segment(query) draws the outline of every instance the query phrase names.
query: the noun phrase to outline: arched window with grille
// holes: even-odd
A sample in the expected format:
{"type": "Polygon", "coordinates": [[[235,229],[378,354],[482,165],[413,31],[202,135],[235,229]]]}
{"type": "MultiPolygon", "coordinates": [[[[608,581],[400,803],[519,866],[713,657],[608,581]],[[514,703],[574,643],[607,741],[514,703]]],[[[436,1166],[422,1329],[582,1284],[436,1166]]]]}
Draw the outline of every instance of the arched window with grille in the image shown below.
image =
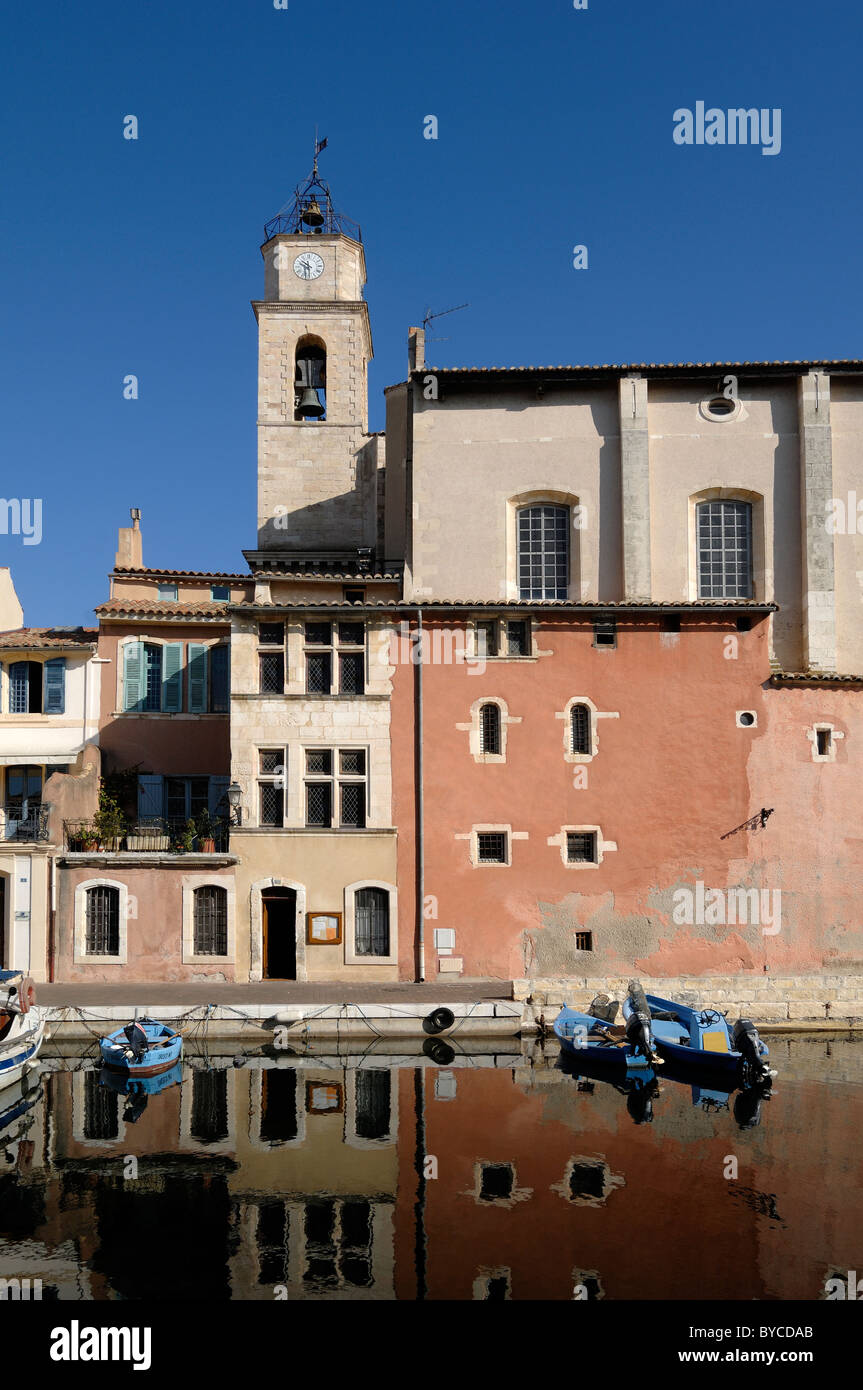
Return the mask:
{"type": "Polygon", "coordinates": [[[568,597],[570,552],[569,532],[570,510],[568,506],[541,503],[520,507],[516,513],[517,536],[517,565],[519,596],[524,599],[564,599],[568,597]]]}
{"type": "Polygon", "coordinates": [[[228,952],[228,914],[227,889],[216,885],[205,885],[194,890],[194,955],[226,956],[228,952]]]}
{"type": "Polygon", "coordinates": [[[584,704],[577,703],[572,706],[570,713],[570,728],[571,738],[570,751],[575,754],[592,754],[591,725],[590,709],[584,704]]]}
{"type": "Polygon", "coordinates": [[[502,750],[501,743],[501,712],[499,706],[494,703],[486,703],[480,707],[479,717],[480,752],[485,754],[500,755],[502,750]]]}
{"type": "Polygon", "coordinates": [[[85,938],[87,955],[105,956],[120,955],[120,896],[118,888],[100,885],[88,889],[86,893],[85,938]]]}
{"type": "Polygon", "coordinates": [[[355,955],[360,956],[390,956],[390,913],[389,894],[387,890],[375,887],[367,887],[356,890],[355,898],[355,955]]]}
{"type": "Polygon", "coordinates": [[[754,597],[752,562],[752,505],[748,501],[729,499],[715,499],[698,503],[696,509],[697,537],[698,598],[750,598],[754,597]]]}

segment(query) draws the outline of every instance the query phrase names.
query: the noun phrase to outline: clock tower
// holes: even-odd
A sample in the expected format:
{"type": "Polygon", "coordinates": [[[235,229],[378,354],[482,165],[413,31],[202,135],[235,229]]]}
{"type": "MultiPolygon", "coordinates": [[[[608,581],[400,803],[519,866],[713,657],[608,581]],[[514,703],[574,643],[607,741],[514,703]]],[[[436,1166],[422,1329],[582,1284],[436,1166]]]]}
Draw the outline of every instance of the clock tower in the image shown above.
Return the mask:
{"type": "Polygon", "coordinates": [[[296,191],[291,206],[266,224],[262,254],[265,268],[264,299],[253,303],[259,330],[258,410],[258,550],[246,552],[249,561],[271,567],[305,561],[355,563],[358,551],[374,548],[376,531],[376,466],[368,435],[367,368],[373,353],[367,303],[363,299],[365,264],[360,228],[334,211],[328,187],[318,176],[316,160],[311,176],[296,191]]]}

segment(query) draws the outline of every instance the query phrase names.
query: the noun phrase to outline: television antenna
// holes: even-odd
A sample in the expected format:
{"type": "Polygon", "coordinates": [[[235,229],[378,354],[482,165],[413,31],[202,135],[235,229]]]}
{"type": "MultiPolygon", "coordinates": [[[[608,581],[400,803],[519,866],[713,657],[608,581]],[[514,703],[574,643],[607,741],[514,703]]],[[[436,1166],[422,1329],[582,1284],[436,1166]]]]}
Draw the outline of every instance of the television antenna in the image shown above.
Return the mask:
{"type": "MultiPolygon", "coordinates": [[[[470,307],[469,303],[465,303],[445,310],[434,312],[429,307],[422,322],[423,331],[425,331],[429,323],[436,318],[470,307]]],[[[428,342],[434,342],[449,341],[449,337],[429,338],[428,342]]]]}

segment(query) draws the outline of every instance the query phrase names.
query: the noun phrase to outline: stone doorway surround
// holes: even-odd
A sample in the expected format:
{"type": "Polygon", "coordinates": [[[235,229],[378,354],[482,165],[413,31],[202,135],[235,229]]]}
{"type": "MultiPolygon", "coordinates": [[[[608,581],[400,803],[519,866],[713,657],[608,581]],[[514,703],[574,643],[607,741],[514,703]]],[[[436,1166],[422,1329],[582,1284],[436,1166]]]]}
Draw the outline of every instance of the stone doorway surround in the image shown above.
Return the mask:
{"type": "Polygon", "coordinates": [[[305,947],[306,885],[290,879],[277,877],[267,877],[255,881],[250,887],[250,962],[249,979],[253,982],[261,981],[263,977],[263,924],[262,893],[269,888],[283,888],[292,889],[296,895],[296,981],[307,981],[306,951],[305,947]]]}

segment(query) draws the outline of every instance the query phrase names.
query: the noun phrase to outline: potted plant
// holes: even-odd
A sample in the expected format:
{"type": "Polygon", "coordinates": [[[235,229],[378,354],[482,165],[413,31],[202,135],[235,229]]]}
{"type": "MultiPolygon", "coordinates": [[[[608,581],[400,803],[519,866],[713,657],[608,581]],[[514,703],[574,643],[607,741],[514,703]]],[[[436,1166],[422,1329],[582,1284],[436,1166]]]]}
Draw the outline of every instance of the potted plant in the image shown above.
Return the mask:
{"type": "Polygon", "coordinates": [[[210,854],[215,852],[215,824],[208,810],[204,809],[199,816],[197,824],[197,830],[199,842],[199,848],[201,852],[210,854]]]}
{"type": "Polygon", "coordinates": [[[100,849],[119,851],[120,842],[125,831],[125,818],[116,800],[102,786],[99,796],[99,808],[94,818],[93,824],[100,849]]]}
{"type": "Polygon", "coordinates": [[[192,853],[197,835],[197,829],[194,818],[190,817],[186,821],[185,826],[178,839],[178,851],[186,853],[192,853]]]}

